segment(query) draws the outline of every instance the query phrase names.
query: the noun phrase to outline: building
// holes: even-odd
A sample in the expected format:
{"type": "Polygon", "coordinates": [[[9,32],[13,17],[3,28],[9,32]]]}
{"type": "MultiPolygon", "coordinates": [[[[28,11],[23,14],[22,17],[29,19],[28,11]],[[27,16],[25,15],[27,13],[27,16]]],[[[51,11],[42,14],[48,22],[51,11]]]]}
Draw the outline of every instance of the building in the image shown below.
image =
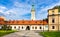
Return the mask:
{"type": "Polygon", "coordinates": [[[60,6],[56,6],[53,8],[48,10],[48,19],[49,31],[59,31],[60,29],[60,6]]]}
{"type": "Polygon", "coordinates": [[[47,21],[43,20],[45,21],[39,20],[11,20],[7,21],[2,18],[2,20],[0,17],[0,29],[1,29],[3,25],[10,25],[13,31],[14,30],[48,30],[48,25],[47,21]]]}
{"type": "Polygon", "coordinates": [[[13,31],[14,30],[48,30],[48,24],[46,20],[35,20],[35,10],[34,5],[32,5],[31,14],[31,20],[7,20],[9,21],[3,19],[5,18],[2,18],[2,20],[0,16],[0,21],[1,19],[0,23],[0,29],[1,29],[3,25],[10,25],[13,31]]]}

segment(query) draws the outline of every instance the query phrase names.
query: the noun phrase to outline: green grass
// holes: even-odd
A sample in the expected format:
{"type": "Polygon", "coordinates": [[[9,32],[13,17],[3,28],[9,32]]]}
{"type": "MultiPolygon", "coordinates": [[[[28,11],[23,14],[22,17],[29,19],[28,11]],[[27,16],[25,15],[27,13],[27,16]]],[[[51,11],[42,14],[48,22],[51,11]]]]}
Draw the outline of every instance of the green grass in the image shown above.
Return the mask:
{"type": "Polygon", "coordinates": [[[40,32],[39,34],[45,37],[60,37],[60,31],[54,31],[48,32],[49,31],[45,32],[40,32]]]}
{"type": "Polygon", "coordinates": [[[0,30],[0,37],[4,35],[5,35],[12,33],[17,31],[11,30],[0,30]]]}

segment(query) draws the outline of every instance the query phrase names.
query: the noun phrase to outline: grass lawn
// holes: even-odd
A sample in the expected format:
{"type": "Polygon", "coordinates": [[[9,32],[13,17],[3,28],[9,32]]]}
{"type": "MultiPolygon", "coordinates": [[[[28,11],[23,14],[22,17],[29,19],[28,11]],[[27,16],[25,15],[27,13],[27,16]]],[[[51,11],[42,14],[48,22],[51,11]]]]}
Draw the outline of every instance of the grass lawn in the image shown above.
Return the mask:
{"type": "Polygon", "coordinates": [[[48,32],[49,31],[45,32],[40,32],[39,34],[45,37],[60,37],[60,31],[54,31],[48,32]]]}
{"type": "Polygon", "coordinates": [[[9,30],[0,30],[0,37],[4,35],[5,35],[12,33],[17,31],[9,30]]]}

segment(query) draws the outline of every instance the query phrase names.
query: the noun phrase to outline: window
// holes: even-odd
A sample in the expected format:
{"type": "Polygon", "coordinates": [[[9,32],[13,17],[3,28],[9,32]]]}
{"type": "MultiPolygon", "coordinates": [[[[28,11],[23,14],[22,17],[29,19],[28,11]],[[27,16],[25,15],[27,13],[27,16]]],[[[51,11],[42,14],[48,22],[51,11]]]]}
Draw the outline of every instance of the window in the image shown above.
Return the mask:
{"type": "Polygon", "coordinates": [[[54,11],[51,12],[54,13],[54,11]]]}
{"type": "Polygon", "coordinates": [[[11,22],[14,23],[14,22],[15,21],[11,22]]]}
{"type": "Polygon", "coordinates": [[[37,27],[34,28],[37,29],[37,27]]]}
{"type": "Polygon", "coordinates": [[[34,29],[34,27],[31,28],[34,29]]]}
{"type": "Polygon", "coordinates": [[[52,26],[52,29],[55,29],[55,26],[52,26]]]}
{"type": "Polygon", "coordinates": [[[41,26],[40,29],[42,29],[41,26]]]}
{"type": "Polygon", "coordinates": [[[18,30],[20,30],[20,26],[18,26],[18,30]]]}
{"type": "Polygon", "coordinates": [[[23,30],[23,25],[22,28],[23,30]]]}
{"type": "Polygon", "coordinates": [[[53,18],[52,21],[53,24],[55,22],[53,18]]]}

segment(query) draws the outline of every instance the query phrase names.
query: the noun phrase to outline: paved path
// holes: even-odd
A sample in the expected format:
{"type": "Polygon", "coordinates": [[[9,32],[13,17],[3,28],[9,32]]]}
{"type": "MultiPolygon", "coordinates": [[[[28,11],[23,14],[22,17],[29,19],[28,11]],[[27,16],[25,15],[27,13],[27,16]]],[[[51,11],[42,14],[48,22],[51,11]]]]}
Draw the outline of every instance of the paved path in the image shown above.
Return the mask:
{"type": "Polygon", "coordinates": [[[2,37],[43,37],[41,35],[37,35],[39,34],[34,31],[18,31],[20,32],[16,32],[11,34],[9,34],[2,37]]]}

